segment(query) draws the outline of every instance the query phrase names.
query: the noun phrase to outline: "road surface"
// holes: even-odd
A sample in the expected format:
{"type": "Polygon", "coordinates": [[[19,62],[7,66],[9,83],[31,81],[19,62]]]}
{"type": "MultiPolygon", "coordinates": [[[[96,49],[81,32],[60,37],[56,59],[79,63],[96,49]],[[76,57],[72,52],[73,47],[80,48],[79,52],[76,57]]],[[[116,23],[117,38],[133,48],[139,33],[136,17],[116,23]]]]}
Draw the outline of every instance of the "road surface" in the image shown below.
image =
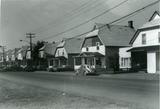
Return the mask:
{"type": "Polygon", "coordinates": [[[41,73],[21,72],[1,72],[0,75],[0,79],[5,79],[9,80],[13,82],[19,82],[32,85],[43,87],[43,88],[54,89],[70,93],[78,94],[84,96],[88,96],[103,97],[118,100],[135,104],[143,107],[144,106],[149,109],[158,109],[159,105],[159,81],[149,80],[138,80],[118,79],[108,78],[94,77],[86,76],[88,77],[77,76],[67,75],[49,74],[41,73]]]}

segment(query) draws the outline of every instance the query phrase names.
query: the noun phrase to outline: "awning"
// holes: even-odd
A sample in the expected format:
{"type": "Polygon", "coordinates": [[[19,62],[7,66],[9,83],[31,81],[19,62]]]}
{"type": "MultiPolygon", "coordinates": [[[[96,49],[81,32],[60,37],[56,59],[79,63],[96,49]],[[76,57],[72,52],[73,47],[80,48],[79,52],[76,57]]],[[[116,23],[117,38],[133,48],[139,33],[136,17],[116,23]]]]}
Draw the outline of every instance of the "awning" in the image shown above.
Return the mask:
{"type": "Polygon", "coordinates": [[[103,57],[105,56],[98,52],[84,52],[79,55],[74,57],[103,57]]]}
{"type": "Polygon", "coordinates": [[[127,52],[131,52],[142,51],[152,51],[150,50],[155,51],[160,51],[160,45],[157,45],[153,46],[148,46],[138,47],[134,47],[128,50],[127,51],[127,52]]]}

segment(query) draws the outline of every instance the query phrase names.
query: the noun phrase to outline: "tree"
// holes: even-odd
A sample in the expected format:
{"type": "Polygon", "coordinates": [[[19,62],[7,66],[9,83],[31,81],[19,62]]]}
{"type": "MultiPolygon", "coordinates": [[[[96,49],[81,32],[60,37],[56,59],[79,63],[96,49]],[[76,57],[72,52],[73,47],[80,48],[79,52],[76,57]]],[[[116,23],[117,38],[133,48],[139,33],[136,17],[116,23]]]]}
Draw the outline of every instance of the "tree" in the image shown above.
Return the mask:
{"type": "Polygon", "coordinates": [[[33,53],[32,51],[33,55],[33,61],[36,68],[38,64],[40,59],[39,54],[39,49],[43,47],[45,43],[44,41],[37,41],[37,43],[35,44],[33,48],[33,53]]]}

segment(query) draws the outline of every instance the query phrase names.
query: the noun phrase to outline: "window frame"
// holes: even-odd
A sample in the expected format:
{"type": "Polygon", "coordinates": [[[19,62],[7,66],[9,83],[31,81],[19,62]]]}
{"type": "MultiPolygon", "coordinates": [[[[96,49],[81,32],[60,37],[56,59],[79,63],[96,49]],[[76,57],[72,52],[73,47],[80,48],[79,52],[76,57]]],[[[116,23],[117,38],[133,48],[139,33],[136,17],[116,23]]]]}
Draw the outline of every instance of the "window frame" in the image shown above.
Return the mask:
{"type": "Polygon", "coordinates": [[[86,50],[87,51],[89,51],[89,47],[87,45],[86,50]]]}
{"type": "Polygon", "coordinates": [[[143,33],[142,36],[142,45],[146,45],[147,42],[145,41],[147,40],[146,33],[143,33]]]}
{"type": "Polygon", "coordinates": [[[158,32],[158,43],[160,43],[160,32],[158,32]]]}

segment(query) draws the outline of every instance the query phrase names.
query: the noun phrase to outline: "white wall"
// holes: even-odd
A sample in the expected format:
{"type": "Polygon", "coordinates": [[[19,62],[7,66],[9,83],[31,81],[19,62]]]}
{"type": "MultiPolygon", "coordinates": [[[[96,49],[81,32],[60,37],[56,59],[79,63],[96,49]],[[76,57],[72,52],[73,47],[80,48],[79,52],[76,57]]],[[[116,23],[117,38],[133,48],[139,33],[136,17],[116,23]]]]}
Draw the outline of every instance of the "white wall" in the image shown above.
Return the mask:
{"type": "Polygon", "coordinates": [[[160,29],[155,29],[153,30],[143,31],[139,33],[138,37],[137,37],[132,46],[135,47],[147,46],[156,45],[160,45],[160,43],[158,41],[158,32],[160,32],[160,29]],[[143,34],[146,33],[146,44],[144,45],[142,45],[142,34],[143,34]]]}
{"type": "Polygon", "coordinates": [[[153,20],[160,19],[160,16],[158,15],[156,15],[153,20]]]}
{"type": "Polygon", "coordinates": [[[18,60],[23,60],[23,57],[21,53],[18,53],[18,58],[17,56],[18,60]]]}
{"type": "Polygon", "coordinates": [[[6,59],[6,61],[9,61],[9,56],[7,54],[6,59]]]}
{"type": "Polygon", "coordinates": [[[156,73],[156,52],[147,52],[147,72],[150,73],[156,73]]]}
{"type": "Polygon", "coordinates": [[[39,54],[40,58],[44,58],[44,51],[40,51],[39,54]]]}
{"type": "Polygon", "coordinates": [[[27,59],[31,59],[31,51],[27,51],[26,58],[27,59]]]}
{"type": "Polygon", "coordinates": [[[121,65],[122,61],[121,59],[124,58],[129,58],[130,60],[131,56],[131,52],[127,52],[127,50],[131,49],[131,47],[122,47],[124,48],[120,48],[119,51],[119,62],[120,68],[123,68],[121,69],[126,68],[131,68],[131,64],[129,63],[131,63],[129,59],[128,65],[124,66],[121,65]]]}
{"type": "Polygon", "coordinates": [[[103,45],[99,46],[99,50],[97,50],[97,46],[94,46],[88,47],[89,49],[90,50],[86,51],[86,47],[83,47],[81,51],[84,52],[98,52],[102,54],[103,55],[105,55],[105,47],[106,46],[103,45]]]}
{"type": "Polygon", "coordinates": [[[56,50],[55,57],[63,56],[67,58],[68,58],[68,55],[65,49],[66,48],[59,48],[56,50]],[[58,52],[59,52],[59,53],[58,54],[58,52]],[[64,54],[63,55],[63,53],[64,53],[64,54]]]}
{"type": "Polygon", "coordinates": [[[11,59],[13,61],[15,61],[15,55],[13,53],[11,59]]]}

